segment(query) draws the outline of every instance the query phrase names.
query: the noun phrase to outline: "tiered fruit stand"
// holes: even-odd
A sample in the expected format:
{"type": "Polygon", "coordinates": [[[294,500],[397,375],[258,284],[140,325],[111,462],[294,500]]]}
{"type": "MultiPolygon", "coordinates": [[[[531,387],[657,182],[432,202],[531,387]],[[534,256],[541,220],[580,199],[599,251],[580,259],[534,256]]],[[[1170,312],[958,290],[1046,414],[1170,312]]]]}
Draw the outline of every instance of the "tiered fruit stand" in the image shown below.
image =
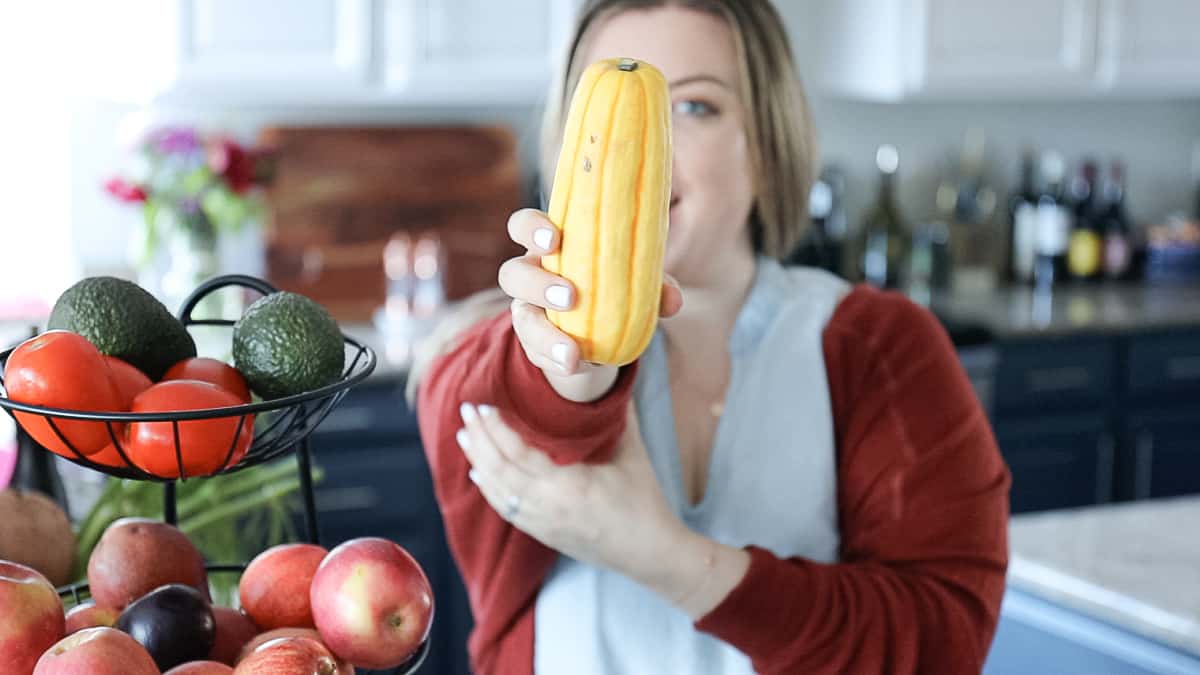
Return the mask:
{"type": "MultiPolygon", "coordinates": [[[[211,475],[229,474],[249,468],[294,452],[297,460],[307,543],[320,544],[312,477],[312,464],[309,436],[352,387],[366,379],[376,367],[377,357],[371,347],[343,334],[346,364],[341,377],[335,382],[311,391],[272,400],[214,409],[145,413],[103,413],[53,408],[24,404],[0,395],[0,405],[12,415],[19,412],[42,416],[74,456],[64,455],[67,460],[92,470],[119,478],[158,482],[163,485],[164,521],[176,525],[176,479],[158,476],[141,470],[131,462],[114,426],[138,422],[171,422],[173,429],[180,480],[196,480],[204,477],[186,475],[180,444],[179,424],[186,421],[238,418],[237,431],[245,424],[255,424],[254,438],[243,458],[211,475]],[[124,466],[108,466],[91,461],[74,447],[58,425],[64,420],[84,420],[105,424],[114,447],[124,462],[124,466]]],[[[203,283],[185,300],[178,317],[185,326],[217,326],[231,331],[235,321],[226,319],[193,319],[193,310],[210,294],[227,287],[247,288],[265,295],[278,291],[262,279],[245,275],[222,275],[203,283]]],[[[392,671],[397,675],[407,675],[418,671],[430,650],[428,638],[408,661],[392,671]]],[[[87,584],[83,582],[58,588],[61,596],[73,598],[77,604],[87,592],[87,584]]],[[[236,573],[243,571],[247,563],[208,564],[209,572],[236,573]]],[[[234,432],[224,464],[228,464],[235,450],[238,433],[234,432]]],[[[0,373],[14,349],[0,351],[0,373]]],[[[17,424],[19,443],[34,442],[17,424]]]]}

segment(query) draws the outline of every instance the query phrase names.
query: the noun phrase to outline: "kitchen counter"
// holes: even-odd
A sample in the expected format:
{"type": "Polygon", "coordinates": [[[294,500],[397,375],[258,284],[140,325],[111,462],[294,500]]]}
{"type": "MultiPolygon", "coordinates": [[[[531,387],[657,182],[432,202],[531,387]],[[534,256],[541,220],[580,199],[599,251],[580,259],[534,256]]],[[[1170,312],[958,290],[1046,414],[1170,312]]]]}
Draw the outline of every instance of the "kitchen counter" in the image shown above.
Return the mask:
{"type": "Polygon", "coordinates": [[[1013,516],[1010,526],[1011,554],[1008,579],[1010,585],[1190,653],[1200,655],[1200,537],[1196,535],[1200,514],[1200,497],[1184,497],[1013,516]]]}
{"type": "Polygon", "coordinates": [[[976,293],[948,293],[934,296],[930,308],[948,320],[985,325],[997,339],[1005,339],[1086,333],[1122,333],[1134,330],[1200,325],[1200,285],[1154,286],[1137,283],[1065,285],[1048,295],[1039,294],[1027,287],[1011,287],[976,293]]]}

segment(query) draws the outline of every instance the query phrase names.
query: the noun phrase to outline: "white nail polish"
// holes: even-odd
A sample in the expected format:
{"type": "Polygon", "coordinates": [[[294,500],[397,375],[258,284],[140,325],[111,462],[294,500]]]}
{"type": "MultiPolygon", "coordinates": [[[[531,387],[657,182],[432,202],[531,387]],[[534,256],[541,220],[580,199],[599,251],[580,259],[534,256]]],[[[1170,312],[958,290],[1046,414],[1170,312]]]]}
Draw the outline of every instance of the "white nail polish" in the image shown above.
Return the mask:
{"type": "Polygon", "coordinates": [[[556,343],[551,348],[551,355],[554,361],[565,368],[567,364],[569,349],[568,345],[561,343],[556,343]]]}
{"type": "Polygon", "coordinates": [[[471,482],[477,485],[479,483],[477,470],[471,468],[468,473],[468,477],[471,482]]]}
{"type": "Polygon", "coordinates": [[[462,449],[469,449],[470,445],[469,433],[464,429],[459,429],[456,434],[456,440],[462,449]]]}
{"type": "Polygon", "coordinates": [[[550,229],[540,228],[533,232],[533,241],[538,247],[544,250],[549,250],[552,243],[554,234],[550,229]]]}
{"type": "Polygon", "coordinates": [[[479,414],[483,417],[490,417],[496,414],[496,407],[489,405],[480,405],[478,409],[479,414]]]}
{"type": "Polygon", "coordinates": [[[550,304],[560,308],[566,309],[570,303],[570,292],[569,288],[559,285],[550,285],[545,291],[545,297],[550,304]]]}
{"type": "Polygon", "coordinates": [[[460,413],[461,419],[465,422],[473,421],[477,417],[476,409],[469,403],[464,402],[460,406],[460,413]]]}

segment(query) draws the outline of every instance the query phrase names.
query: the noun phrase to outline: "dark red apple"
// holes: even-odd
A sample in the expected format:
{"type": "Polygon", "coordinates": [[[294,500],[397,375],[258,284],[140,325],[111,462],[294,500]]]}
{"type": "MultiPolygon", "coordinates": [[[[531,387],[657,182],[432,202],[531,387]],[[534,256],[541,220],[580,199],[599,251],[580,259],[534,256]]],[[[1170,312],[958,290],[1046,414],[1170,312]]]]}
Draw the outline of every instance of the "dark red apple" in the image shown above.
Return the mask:
{"type": "Polygon", "coordinates": [[[164,673],[164,675],[230,675],[234,672],[233,668],[225,664],[213,661],[195,661],[177,666],[164,673]]]}
{"type": "Polygon", "coordinates": [[[260,627],[265,630],[283,627],[314,627],[309,595],[312,579],[318,567],[328,552],[324,547],[305,543],[277,545],[261,553],[249,563],[239,582],[240,603],[247,615],[260,627]]]}
{"type": "Polygon", "coordinates": [[[82,630],[64,638],[47,650],[37,662],[33,675],[160,675],[160,671],[144,648],[128,635],[114,628],[98,627],[82,630]]]}
{"type": "Polygon", "coordinates": [[[31,567],[6,561],[0,561],[0,666],[6,672],[29,673],[45,651],[65,635],[65,619],[61,600],[54,587],[44,576],[31,567]]]}
{"type": "Polygon", "coordinates": [[[71,634],[86,628],[99,627],[111,627],[115,625],[120,612],[114,609],[97,605],[92,601],[87,601],[70,609],[66,614],[66,634],[71,634]]]}
{"type": "MultiPolygon", "coordinates": [[[[244,646],[237,662],[255,651],[264,644],[285,637],[301,637],[311,639],[325,646],[320,634],[314,628],[278,628],[257,635],[244,646]]],[[[354,675],[355,667],[334,654],[334,657],[339,669],[339,675],[354,675]]]]}
{"type": "Polygon", "coordinates": [[[135,601],[123,610],[115,626],[130,635],[148,651],[160,669],[165,670],[187,662],[207,659],[215,642],[215,622],[209,602],[196,589],[180,584],[171,584],[156,589],[135,601]]]}
{"type": "Polygon", "coordinates": [[[389,669],[400,665],[416,652],[428,635],[433,620],[434,600],[430,584],[420,565],[403,547],[386,539],[369,537],[347,541],[334,548],[320,565],[313,580],[310,593],[315,623],[324,643],[339,657],[359,667],[373,669],[389,669]]]}
{"type": "Polygon", "coordinates": [[[209,659],[232,666],[236,664],[244,646],[252,640],[260,632],[258,627],[246,616],[239,610],[223,607],[213,607],[212,609],[216,625],[216,639],[213,647],[209,655],[209,659]]]}
{"type": "Polygon", "coordinates": [[[284,674],[343,675],[334,657],[324,645],[312,639],[301,637],[284,637],[266,642],[242,660],[234,671],[235,675],[280,675],[284,674]]]}
{"type": "Polygon", "coordinates": [[[170,524],[146,518],[124,518],[116,521],[107,528],[89,558],[87,574],[91,594],[96,604],[121,610],[134,601],[160,586],[177,583],[191,586],[210,599],[206,572],[202,555],[182,532],[170,524]]]}

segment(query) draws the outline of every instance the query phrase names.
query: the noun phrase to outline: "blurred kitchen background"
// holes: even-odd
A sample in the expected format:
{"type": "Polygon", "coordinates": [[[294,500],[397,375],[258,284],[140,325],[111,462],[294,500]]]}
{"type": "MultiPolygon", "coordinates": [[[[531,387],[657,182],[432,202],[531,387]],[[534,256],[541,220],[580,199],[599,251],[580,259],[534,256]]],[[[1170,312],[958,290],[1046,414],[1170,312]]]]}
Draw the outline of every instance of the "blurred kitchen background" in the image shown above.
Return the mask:
{"type": "MultiPolygon", "coordinates": [[[[988,673],[1200,673],[1200,351],[1200,2],[1184,0],[779,0],[811,100],[824,169],[812,195],[814,228],[790,262],[824,266],[848,278],[900,289],[938,314],[958,348],[1014,474],[1011,585],[988,673]]],[[[5,97],[0,127],[3,260],[0,270],[0,318],[14,340],[80,276],[112,273],[142,282],[175,308],[198,280],[222,272],[250,273],[324,302],[349,331],[375,344],[383,360],[377,374],[349,396],[313,438],[326,475],[317,491],[325,541],[379,533],[412,545],[441,593],[433,672],[466,672],[462,640],[471,623],[442,535],[413,419],[400,395],[413,344],[456,300],[494,283],[497,264],[516,252],[504,234],[505,218],[517,206],[540,206],[536,161],[541,107],[578,0],[125,0],[101,3],[57,1],[0,7],[0,69],[5,97]]]]}

